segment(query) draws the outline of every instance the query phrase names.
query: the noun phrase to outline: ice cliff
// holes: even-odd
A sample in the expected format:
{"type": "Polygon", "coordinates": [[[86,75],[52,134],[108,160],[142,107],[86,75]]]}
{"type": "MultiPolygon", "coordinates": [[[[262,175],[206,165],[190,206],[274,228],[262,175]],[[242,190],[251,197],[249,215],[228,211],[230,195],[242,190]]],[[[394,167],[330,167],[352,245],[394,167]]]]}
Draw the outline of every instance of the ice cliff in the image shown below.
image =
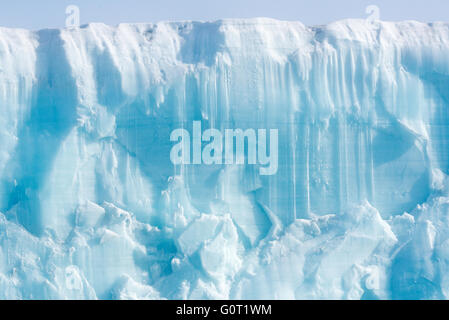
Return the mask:
{"type": "Polygon", "coordinates": [[[449,291],[449,23],[340,21],[326,26],[308,27],[298,22],[285,22],[265,19],[206,22],[163,22],[155,24],[124,24],[114,27],[94,23],[77,29],[31,31],[0,28],[0,299],[260,299],[448,299],[449,291]],[[175,128],[191,126],[193,120],[201,120],[203,127],[226,128],[274,128],[279,130],[279,168],[276,175],[262,177],[255,166],[233,165],[173,165],[170,161],[170,132],[175,128]]]}

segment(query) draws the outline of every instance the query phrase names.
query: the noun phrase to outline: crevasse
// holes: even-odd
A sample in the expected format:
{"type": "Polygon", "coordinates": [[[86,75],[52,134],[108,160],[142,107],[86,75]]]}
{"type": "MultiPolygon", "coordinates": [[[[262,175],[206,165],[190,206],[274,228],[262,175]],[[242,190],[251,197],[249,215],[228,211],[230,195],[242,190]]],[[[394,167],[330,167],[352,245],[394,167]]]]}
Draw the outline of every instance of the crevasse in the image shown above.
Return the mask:
{"type": "Polygon", "coordinates": [[[208,22],[163,22],[155,24],[123,24],[113,27],[95,23],[76,29],[30,31],[0,27],[0,299],[299,299],[449,299],[449,23],[339,21],[326,26],[308,27],[299,23],[263,19],[208,22]],[[229,165],[173,165],[170,161],[170,131],[180,127],[191,129],[192,121],[201,121],[204,128],[279,129],[279,168],[276,175],[262,177],[255,166],[229,165]]]}

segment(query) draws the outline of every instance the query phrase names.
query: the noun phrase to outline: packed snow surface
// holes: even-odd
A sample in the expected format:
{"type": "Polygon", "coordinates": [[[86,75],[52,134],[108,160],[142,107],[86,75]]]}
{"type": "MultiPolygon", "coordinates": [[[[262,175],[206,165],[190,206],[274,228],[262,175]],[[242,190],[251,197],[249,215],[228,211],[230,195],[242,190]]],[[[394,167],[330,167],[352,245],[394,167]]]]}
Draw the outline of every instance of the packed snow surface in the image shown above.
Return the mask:
{"type": "Polygon", "coordinates": [[[340,21],[326,26],[308,27],[300,23],[260,19],[207,22],[163,22],[155,24],[88,25],[75,29],[30,31],[0,28],[0,299],[433,299],[449,299],[449,23],[340,21]],[[201,121],[203,128],[279,129],[279,167],[276,175],[260,175],[256,165],[172,165],[170,133],[178,127],[191,129],[193,121],[201,121]]]}

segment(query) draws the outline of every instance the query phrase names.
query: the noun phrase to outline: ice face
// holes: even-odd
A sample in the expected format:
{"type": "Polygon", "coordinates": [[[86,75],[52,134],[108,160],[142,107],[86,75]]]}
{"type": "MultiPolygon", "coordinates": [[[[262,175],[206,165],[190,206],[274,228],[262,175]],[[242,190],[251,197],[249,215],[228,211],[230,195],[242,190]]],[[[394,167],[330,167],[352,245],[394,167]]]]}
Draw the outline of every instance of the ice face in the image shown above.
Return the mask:
{"type": "Polygon", "coordinates": [[[78,29],[30,31],[0,28],[0,298],[45,299],[250,299],[346,299],[449,298],[449,151],[449,23],[341,21],[322,27],[307,27],[298,22],[287,22],[265,19],[206,22],[106,25],[94,23],[78,29]],[[197,121],[206,129],[278,130],[277,174],[261,175],[258,165],[193,164],[175,165],[170,161],[172,131],[182,128],[191,133],[197,121]]]}

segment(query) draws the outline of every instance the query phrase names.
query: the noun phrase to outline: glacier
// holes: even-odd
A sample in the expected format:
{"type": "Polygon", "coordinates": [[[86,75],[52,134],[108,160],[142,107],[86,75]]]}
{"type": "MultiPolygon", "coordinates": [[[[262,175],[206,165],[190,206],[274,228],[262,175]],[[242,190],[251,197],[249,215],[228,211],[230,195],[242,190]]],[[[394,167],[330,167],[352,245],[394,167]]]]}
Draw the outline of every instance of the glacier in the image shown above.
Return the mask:
{"type": "Polygon", "coordinates": [[[221,20],[212,22],[165,22],[111,26],[95,23],[72,29],[30,31],[0,27],[0,299],[449,299],[449,23],[396,22],[345,20],[322,26],[306,26],[301,23],[258,18],[221,20]],[[170,161],[170,131],[182,127],[191,129],[192,121],[200,121],[204,128],[279,129],[279,166],[276,175],[263,176],[255,165],[173,165],[170,161]]]}

